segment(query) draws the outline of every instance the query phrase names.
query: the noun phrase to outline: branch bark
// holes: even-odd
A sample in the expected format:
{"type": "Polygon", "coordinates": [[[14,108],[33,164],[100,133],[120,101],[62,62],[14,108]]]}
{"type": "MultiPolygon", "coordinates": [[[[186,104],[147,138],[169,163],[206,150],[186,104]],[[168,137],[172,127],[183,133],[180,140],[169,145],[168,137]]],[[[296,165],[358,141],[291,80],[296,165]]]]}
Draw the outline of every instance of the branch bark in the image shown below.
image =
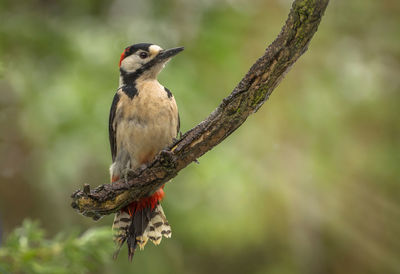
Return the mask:
{"type": "Polygon", "coordinates": [[[165,183],[177,175],[179,171],[221,142],[241,125],[249,115],[257,111],[269,97],[272,92],[295,62],[307,49],[310,41],[317,29],[323,14],[330,0],[295,0],[293,4],[287,20],[280,33],[273,43],[267,48],[263,56],[259,58],[229,96],[225,98],[219,106],[211,113],[209,117],[185,134],[168,148],[162,151],[146,168],[128,171],[126,180],[121,180],[115,183],[101,185],[91,191],[88,185],[84,186],[83,190],[78,190],[72,194],[72,207],[84,215],[97,220],[103,216],[117,211],[132,202],[152,193],[165,183]]]}

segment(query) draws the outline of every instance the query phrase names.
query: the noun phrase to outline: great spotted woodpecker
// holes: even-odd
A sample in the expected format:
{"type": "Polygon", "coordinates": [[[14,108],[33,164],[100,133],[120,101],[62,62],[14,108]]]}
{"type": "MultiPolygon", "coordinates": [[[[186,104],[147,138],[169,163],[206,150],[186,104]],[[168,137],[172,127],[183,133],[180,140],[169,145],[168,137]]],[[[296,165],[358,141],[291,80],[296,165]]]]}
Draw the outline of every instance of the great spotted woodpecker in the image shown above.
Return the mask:
{"type": "MultiPolygon", "coordinates": [[[[119,61],[120,74],[119,87],[112,102],[109,119],[109,134],[112,158],[113,163],[110,168],[111,183],[123,178],[129,169],[136,169],[148,163],[164,148],[170,145],[179,132],[180,123],[176,102],[171,92],[157,81],[157,75],[171,58],[183,50],[183,47],[164,50],[157,45],[146,43],[140,43],[125,48],[119,61]]],[[[142,250],[149,239],[155,244],[159,244],[163,236],[167,238],[171,237],[171,228],[167,220],[160,203],[164,195],[163,186],[154,193],[149,193],[147,197],[131,203],[116,214],[113,224],[114,241],[118,247],[113,257],[116,257],[122,245],[126,242],[128,247],[128,256],[131,261],[138,245],[142,250]]]]}

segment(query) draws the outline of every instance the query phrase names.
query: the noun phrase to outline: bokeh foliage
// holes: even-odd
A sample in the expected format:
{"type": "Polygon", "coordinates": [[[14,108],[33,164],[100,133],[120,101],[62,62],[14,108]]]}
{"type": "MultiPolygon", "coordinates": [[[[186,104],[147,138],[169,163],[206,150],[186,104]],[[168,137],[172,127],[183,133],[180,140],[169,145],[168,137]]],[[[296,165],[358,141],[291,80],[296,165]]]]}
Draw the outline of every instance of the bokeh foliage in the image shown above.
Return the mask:
{"type": "Polygon", "coordinates": [[[29,220],[25,220],[20,228],[15,229],[15,231],[9,235],[4,247],[0,248],[0,273],[38,273],[61,274],[95,272],[103,269],[106,262],[110,262],[110,257],[108,253],[113,244],[109,240],[109,228],[103,228],[89,229],[80,236],[76,233],[71,233],[68,236],[60,235],[51,240],[46,239],[44,231],[40,228],[38,224],[29,220]]]}
{"type": "Polygon", "coordinates": [[[166,188],[167,195],[163,206],[173,230],[173,239],[163,241],[159,247],[148,245],[144,252],[136,252],[133,265],[127,262],[124,248],[117,262],[112,261],[111,216],[96,223],[77,214],[69,207],[71,192],[85,183],[95,186],[107,182],[110,159],[107,131],[108,113],[113,94],[117,88],[119,55],[125,46],[138,42],[153,42],[164,47],[185,46],[186,50],[172,61],[160,75],[160,81],[174,93],[180,110],[182,131],[186,131],[206,117],[233,88],[249,67],[275,37],[286,18],[291,1],[283,0],[156,1],[32,0],[19,1],[3,0],[0,4],[0,225],[2,243],[0,254],[0,273],[65,273],[124,273],[130,271],[145,273],[252,273],[400,273],[400,186],[400,122],[398,116],[400,97],[400,5],[395,0],[332,0],[308,52],[298,61],[266,104],[227,140],[180,173],[166,188]],[[27,218],[41,221],[42,229],[31,222],[22,222],[27,218]]]}

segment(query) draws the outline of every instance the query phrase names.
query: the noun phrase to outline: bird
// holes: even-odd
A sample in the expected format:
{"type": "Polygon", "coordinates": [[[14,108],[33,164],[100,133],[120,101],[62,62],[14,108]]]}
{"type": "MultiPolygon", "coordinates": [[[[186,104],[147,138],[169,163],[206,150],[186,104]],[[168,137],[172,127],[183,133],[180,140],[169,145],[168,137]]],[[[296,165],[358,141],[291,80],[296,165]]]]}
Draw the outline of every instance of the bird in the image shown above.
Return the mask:
{"type": "MultiPolygon", "coordinates": [[[[126,178],[127,171],[142,168],[154,159],[157,154],[172,143],[177,137],[180,130],[180,120],[177,105],[174,97],[170,90],[159,83],[157,77],[168,61],[183,50],[183,46],[165,50],[157,45],[149,43],[139,43],[126,47],[120,56],[119,67],[120,75],[118,88],[112,101],[109,118],[109,135],[112,159],[110,170],[111,183],[121,180],[126,178]]],[[[171,238],[171,229],[160,203],[164,196],[164,185],[156,191],[128,205],[115,214],[112,228],[113,232],[113,239],[116,245],[116,250],[113,257],[116,259],[120,250],[126,241],[128,249],[128,257],[131,262],[137,247],[143,249],[149,239],[157,246],[161,241],[162,237],[171,238]]]]}

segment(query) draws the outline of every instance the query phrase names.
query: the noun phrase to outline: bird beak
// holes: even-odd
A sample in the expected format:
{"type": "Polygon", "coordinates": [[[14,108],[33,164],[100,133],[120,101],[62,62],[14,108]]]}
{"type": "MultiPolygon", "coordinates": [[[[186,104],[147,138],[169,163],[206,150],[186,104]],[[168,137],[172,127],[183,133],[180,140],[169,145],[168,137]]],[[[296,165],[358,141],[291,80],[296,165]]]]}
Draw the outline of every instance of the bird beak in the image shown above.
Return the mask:
{"type": "Polygon", "coordinates": [[[162,50],[156,57],[157,60],[159,61],[163,61],[172,57],[176,55],[180,52],[184,50],[184,47],[178,47],[176,48],[169,49],[165,50],[162,50]]]}

